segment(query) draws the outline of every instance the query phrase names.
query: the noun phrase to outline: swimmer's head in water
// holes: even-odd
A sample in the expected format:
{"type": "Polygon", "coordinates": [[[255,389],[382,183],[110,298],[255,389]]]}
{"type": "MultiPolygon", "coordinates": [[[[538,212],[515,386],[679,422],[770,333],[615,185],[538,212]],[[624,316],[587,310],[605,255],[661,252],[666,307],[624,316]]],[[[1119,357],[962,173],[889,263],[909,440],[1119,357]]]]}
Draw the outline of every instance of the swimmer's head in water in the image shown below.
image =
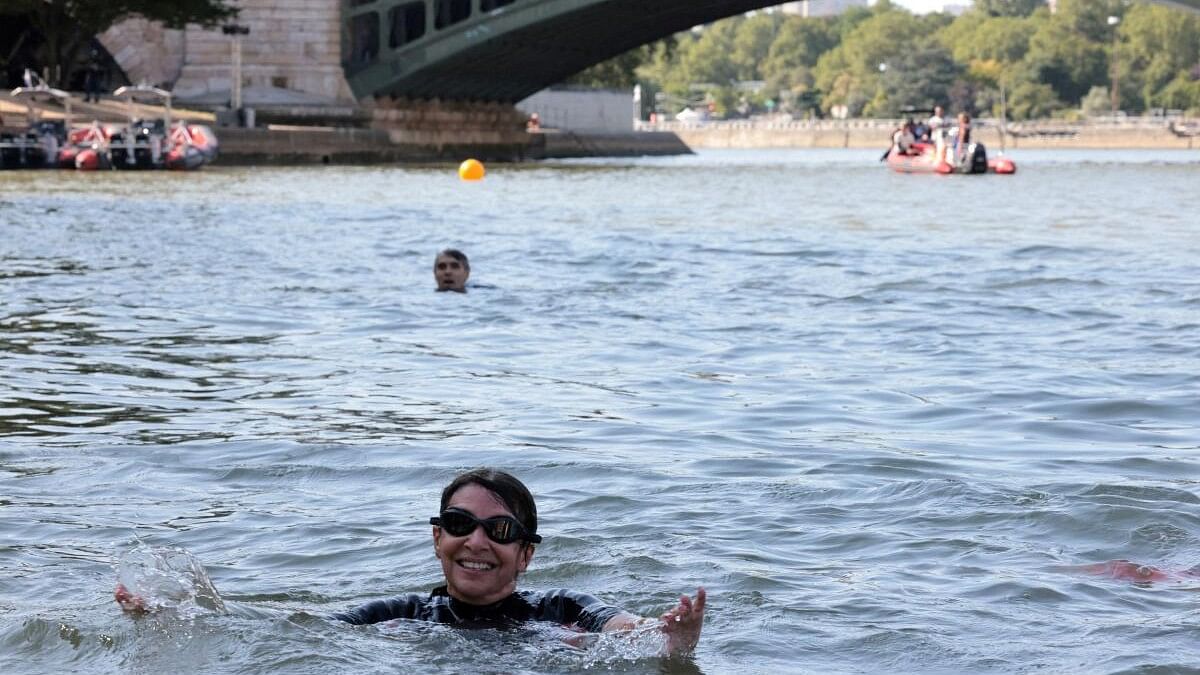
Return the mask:
{"type": "Polygon", "coordinates": [[[537,523],[536,507],[528,490],[519,480],[507,473],[491,469],[477,469],[458,476],[443,490],[440,507],[440,516],[435,520],[433,534],[435,553],[440,560],[446,582],[446,591],[453,598],[475,605],[488,605],[504,599],[515,591],[518,575],[526,570],[533,555],[537,523]],[[509,524],[523,535],[517,538],[507,536],[508,532],[493,528],[507,520],[517,521],[509,524]],[[464,522],[446,523],[447,514],[461,514],[464,522]]]}
{"type": "Polygon", "coordinates": [[[445,249],[436,256],[433,270],[438,291],[448,291],[465,292],[465,286],[470,274],[470,264],[466,255],[457,249],[445,249]]]}
{"type": "Polygon", "coordinates": [[[443,489],[439,511],[444,511],[449,507],[451,499],[458,490],[466,485],[475,484],[484,488],[495,496],[511,513],[528,534],[537,534],[537,510],[531,493],[521,481],[507,472],[490,468],[479,468],[458,475],[443,489]]]}

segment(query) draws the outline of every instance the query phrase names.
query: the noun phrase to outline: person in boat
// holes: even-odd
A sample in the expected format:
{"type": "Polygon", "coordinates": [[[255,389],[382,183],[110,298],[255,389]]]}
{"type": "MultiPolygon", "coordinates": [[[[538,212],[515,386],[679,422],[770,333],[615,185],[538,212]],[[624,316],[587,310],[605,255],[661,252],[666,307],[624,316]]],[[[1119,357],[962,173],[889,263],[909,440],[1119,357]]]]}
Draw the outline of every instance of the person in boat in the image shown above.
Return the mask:
{"type": "Polygon", "coordinates": [[[442,490],[439,515],[430,519],[435,556],[440,560],[445,582],[426,597],[410,594],[378,600],[332,616],[350,624],[369,624],[398,619],[412,619],[459,625],[502,625],[532,621],[546,621],[593,633],[627,632],[640,627],[654,626],[664,634],[667,652],[678,655],[692,652],[700,637],[706,601],[706,590],[699,588],[694,599],[683,594],[678,605],[654,619],[641,617],[607,604],[586,593],[561,589],[545,591],[517,590],[519,576],[526,571],[542,538],[537,532],[537,513],[534,499],[524,484],[512,475],[496,469],[482,468],[459,474],[442,490]]]}
{"type": "Polygon", "coordinates": [[[923,143],[929,142],[929,128],[925,121],[918,121],[914,125],[913,134],[916,140],[923,143]]]}
{"type": "Polygon", "coordinates": [[[912,145],[916,140],[913,131],[913,122],[910,118],[906,123],[896,129],[893,133],[893,151],[897,154],[908,155],[912,154],[912,145]]]}
{"type": "Polygon", "coordinates": [[[437,254],[433,268],[433,272],[437,286],[437,292],[450,291],[466,293],[466,283],[470,275],[470,265],[467,255],[456,249],[448,248],[437,254]]]}
{"type": "Polygon", "coordinates": [[[937,160],[942,161],[945,155],[945,126],[944,111],[943,107],[939,105],[935,105],[933,113],[926,123],[929,131],[929,140],[935,144],[937,160]]]}
{"type": "Polygon", "coordinates": [[[960,112],[957,117],[957,122],[954,132],[954,151],[955,163],[961,163],[971,141],[971,120],[969,114],[965,112],[960,112]]]}

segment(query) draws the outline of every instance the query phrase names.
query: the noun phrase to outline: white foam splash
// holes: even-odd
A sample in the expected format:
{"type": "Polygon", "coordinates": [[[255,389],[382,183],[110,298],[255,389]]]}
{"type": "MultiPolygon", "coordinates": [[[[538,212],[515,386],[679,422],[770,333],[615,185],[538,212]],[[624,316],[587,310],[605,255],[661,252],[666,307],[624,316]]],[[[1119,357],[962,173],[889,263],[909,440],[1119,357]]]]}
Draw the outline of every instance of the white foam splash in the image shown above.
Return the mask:
{"type": "Polygon", "coordinates": [[[145,610],[153,612],[168,610],[188,616],[209,612],[226,612],[224,603],[201,563],[188,551],[180,547],[154,547],[141,543],[122,555],[118,564],[118,581],[132,595],[138,597],[145,610]]]}
{"type": "Polygon", "coordinates": [[[657,622],[646,622],[628,631],[618,631],[598,634],[593,642],[587,646],[583,666],[589,668],[600,666],[610,666],[622,662],[661,657],[667,653],[667,638],[657,622]]]}

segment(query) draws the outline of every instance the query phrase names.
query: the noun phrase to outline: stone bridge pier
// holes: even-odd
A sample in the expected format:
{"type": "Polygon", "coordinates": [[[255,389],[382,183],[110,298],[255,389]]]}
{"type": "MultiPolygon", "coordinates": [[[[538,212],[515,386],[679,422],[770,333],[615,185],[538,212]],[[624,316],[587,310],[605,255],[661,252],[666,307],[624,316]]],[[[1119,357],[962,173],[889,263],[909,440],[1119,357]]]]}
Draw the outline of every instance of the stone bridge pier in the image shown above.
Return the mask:
{"type": "Polygon", "coordinates": [[[427,148],[439,156],[451,157],[472,151],[494,159],[522,159],[527,156],[531,138],[525,127],[526,117],[509,103],[477,102],[433,101],[384,98],[367,102],[372,128],[386,132],[391,143],[402,147],[427,148]]]}
{"type": "MultiPolygon", "coordinates": [[[[633,143],[646,134],[608,133],[598,142],[591,127],[587,133],[530,133],[525,130],[526,114],[516,109],[515,102],[562,78],[563,73],[538,70],[529,64],[558,64],[564,52],[557,44],[565,25],[592,25],[610,9],[600,0],[230,0],[241,9],[236,21],[250,30],[240,41],[242,106],[254,109],[258,129],[221,130],[223,158],[242,149],[244,157],[330,161],[369,158],[378,144],[377,158],[448,159],[466,154],[492,159],[609,154],[666,154],[681,151],[675,136],[648,149],[633,143]],[[276,139],[286,126],[289,140],[273,148],[262,126],[277,124],[276,139]],[[379,57],[366,65],[355,61],[356,45],[379,57]],[[397,84],[399,75],[421,85],[410,89],[397,84]],[[559,23],[541,25],[552,14],[559,23]],[[518,30],[506,38],[491,34],[518,30]],[[583,7],[592,14],[574,14],[583,7]]],[[[176,31],[142,19],[130,19],[98,36],[131,82],[153,84],[172,91],[179,106],[218,111],[231,105],[234,39],[220,29],[192,25],[176,31]]],[[[616,19],[645,15],[626,6],[616,19]]],[[[573,49],[576,59],[596,57],[586,49],[573,49]]],[[[729,0],[739,6],[768,0],[729,0]]],[[[606,28],[624,33],[624,22],[606,28]]]]}

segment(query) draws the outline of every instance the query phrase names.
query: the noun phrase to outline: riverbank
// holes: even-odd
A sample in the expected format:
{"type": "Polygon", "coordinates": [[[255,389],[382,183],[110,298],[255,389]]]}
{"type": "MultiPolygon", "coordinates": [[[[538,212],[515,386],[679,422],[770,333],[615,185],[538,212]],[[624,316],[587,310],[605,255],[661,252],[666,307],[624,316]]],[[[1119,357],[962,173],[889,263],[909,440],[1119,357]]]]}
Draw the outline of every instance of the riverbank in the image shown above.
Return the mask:
{"type": "Polygon", "coordinates": [[[523,143],[497,144],[451,143],[438,145],[394,142],[387,131],[373,129],[288,127],[268,129],[223,128],[216,130],[222,147],[216,164],[235,165],[365,164],[458,161],[468,156],[485,161],[514,162],[530,160],[601,157],[661,156],[691,154],[692,150],[675,134],[670,132],[646,132],[622,134],[548,131],[528,134],[523,143]]]}
{"type": "MultiPolygon", "coordinates": [[[[518,162],[528,160],[592,157],[618,157],[690,154],[691,150],[674,132],[658,131],[618,133],[556,130],[552,129],[525,132],[524,118],[510,107],[493,104],[459,104],[432,102],[402,102],[338,111],[310,108],[269,108],[256,110],[259,126],[247,128],[218,125],[222,115],[190,109],[173,109],[172,118],[214,126],[221,148],[216,165],[370,164],[457,161],[469,156],[485,161],[518,162]]],[[[33,116],[46,120],[60,120],[69,116],[75,125],[94,120],[107,124],[124,124],[131,112],[126,102],[107,97],[96,103],[85,103],[72,97],[70,113],[56,102],[38,102],[33,116]]],[[[29,122],[25,102],[0,93],[0,127],[10,132],[22,132],[29,122]]],[[[165,108],[136,104],[132,114],[145,120],[164,117],[165,108]]]]}
{"type": "MultiPolygon", "coordinates": [[[[273,117],[264,109],[258,128],[216,127],[221,146],[218,165],[352,164],[454,161],[470,156],[486,161],[517,161],[590,157],[621,157],[689,154],[695,149],[726,148],[879,148],[887,145],[898,120],[739,121],[639,123],[629,133],[600,133],[547,129],[525,134],[509,110],[458,110],[450,104],[409,102],[404,109],[369,108],[370,114],[342,115],[343,125],[314,126],[313,122],[329,122],[328,117],[304,117],[293,111],[279,119],[304,119],[300,124],[267,124],[273,117]]],[[[1128,119],[1082,122],[1038,121],[1000,125],[995,119],[976,120],[973,137],[993,149],[1200,149],[1200,119],[1128,119]]],[[[109,98],[94,104],[72,99],[73,121],[123,122],[130,114],[125,102],[109,98]]],[[[0,94],[0,125],[16,130],[25,125],[26,107],[6,94],[0,94]]],[[[218,117],[209,112],[176,108],[172,117],[215,126],[218,117]]],[[[52,104],[41,104],[36,112],[46,119],[61,119],[65,111],[52,104]]],[[[163,108],[138,104],[135,114],[148,118],[163,116],[163,108]]]]}
{"type": "MultiPolygon", "coordinates": [[[[1192,119],[1173,120],[1130,118],[1113,122],[1082,122],[1072,123],[1050,120],[1000,125],[997,120],[977,119],[973,130],[974,138],[991,148],[1063,149],[1200,149],[1200,120],[1192,119]]],[[[878,148],[886,145],[899,120],[857,120],[835,121],[820,120],[804,122],[721,121],[698,123],[669,122],[637,125],[641,131],[673,131],[691,148],[733,148],[746,149],[769,148],[878,148]]]]}

